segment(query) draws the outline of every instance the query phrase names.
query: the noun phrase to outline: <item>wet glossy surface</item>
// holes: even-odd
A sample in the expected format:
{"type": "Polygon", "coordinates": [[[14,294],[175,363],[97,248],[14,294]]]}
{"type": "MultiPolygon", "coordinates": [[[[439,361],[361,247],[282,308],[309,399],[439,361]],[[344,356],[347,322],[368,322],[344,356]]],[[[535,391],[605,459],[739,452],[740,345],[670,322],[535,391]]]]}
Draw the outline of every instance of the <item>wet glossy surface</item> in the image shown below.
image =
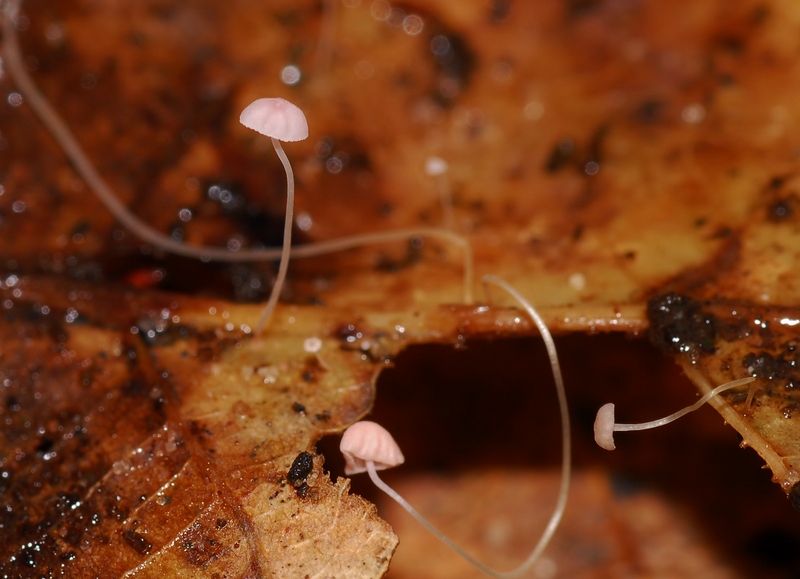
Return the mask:
{"type": "MultiPolygon", "coordinates": [[[[138,2],[133,4],[29,1],[19,28],[26,67],[69,124],[116,194],[137,215],[175,240],[239,250],[280,240],[285,177],[269,143],[238,126],[238,112],[257,96],[285,96],[303,108],[310,122],[310,139],[286,148],[299,179],[295,238],[302,244],[359,232],[452,224],[474,244],[477,274],[494,273],[515,284],[542,312],[555,332],[661,332],[656,340],[712,384],[748,375],[759,377],[747,396],[727,396],[727,419],[764,458],[790,496],[798,475],[795,338],[800,290],[796,157],[798,147],[796,4],[789,0],[688,3],[679,10],[660,2],[435,2],[430,5],[342,2],[332,26],[315,3],[138,2]],[[664,296],[679,296],[682,305],[651,326],[646,304],[664,304],[664,296]],[[426,169],[433,157],[447,164],[439,176],[426,169]]],[[[533,327],[505,296],[476,294],[484,305],[462,306],[460,250],[433,239],[416,239],[293,262],[271,341],[254,342],[250,332],[259,312],[229,303],[261,301],[271,286],[273,267],[262,263],[217,265],[164,255],[122,229],[91,194],[34,116],[9,76],[0,79],[0,267],[2,274],[3,457],[0,484],[11,508],[0,519],[20,537],[2,552],[9,569],[99,569],[107,554],[120,552],[120,569],[164,553],[162,565],[208,570],[234,560],[245,576],[265,567],[252,541],[271,532],[238,512],[263,512],[268,501],[303,501],[294,488],[272,487],[322,432],[336,431],[368,410],[376,393],[369,379],[408,343],[444,342],[464,347],[471,339],[530,335],[533,327]],[[159,488],[174,476],[187,483],[180,501],[159,488]],[[213,497],[229,472],[246,473],[221,491],[228,502],[213,497]],[[301,347],[309,337],[323,341],[319,353],[301,347]],[[186,540],[173,553],[166,545],[182,532],[186,540]],[[166,508],[175,527],[154,524],[166,508]]],[[[387,536],[373,555],[380,560],[394,540],[387,536]]]]}

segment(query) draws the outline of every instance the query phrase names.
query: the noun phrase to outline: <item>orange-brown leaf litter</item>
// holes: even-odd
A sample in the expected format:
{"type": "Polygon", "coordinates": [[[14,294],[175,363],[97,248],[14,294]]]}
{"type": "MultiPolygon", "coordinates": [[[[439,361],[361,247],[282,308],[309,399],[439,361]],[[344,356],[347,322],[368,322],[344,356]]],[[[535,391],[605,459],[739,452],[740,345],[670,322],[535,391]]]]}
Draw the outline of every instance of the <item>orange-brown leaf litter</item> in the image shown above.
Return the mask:
{"type": "MultiPolygon", "coordinates": [[[[295,235],[297,245],[365,232],[446,226],[471,241],[477,276],[495,273],[515,285],[541,312],[559,340],[574,423],[576,479],[563,525],[532,577],[786,577],[800,571],[800,537],[790,503],[800,507],[800,435],[796,329],[800,322],[800,192],[798,188],[800,8],[791,0],[680,2],[596,0],[387,2],[383,0],[275,1],[271,2],[28,0],[16,24],[26,68],[118,197],[138,217],[175,240],[239,250],[280,244],[286,179],[268,140],[238,125],[238,112],[258,96],[283,96],[301,107],[309,119],[310,139],[285,146],[298,178],[295,235]],[[648,420],[670,413],[717,384],[752,375],[755,383],[711,401],[729,427],[709,408],[659,432],[620,435],[614,455],[593,447],[591,427],[596,408],[612,400],[622,421],[648,420]],[[443,175],[425,172],[432,158],[447,163],[443,175]]],[[[400,513],[379,503],[395,532],[365,499],[381,500],[363,481],[343,479],[335,434],[368,413],[393,431],[408,458],[403,472],[386,475],[424,511],[488,562],[510,568],[532,546],[553,500],[560,449],[552,385],[535,329],[509,299],[474,284],[475,304],[462,303],[462,253],[450,243],[425,237],[292,261],[281,304],[262,337],[251,333],[275,275],[273,263],[214,264],[167,255],[122,228],[79,177],[4,67],[0,82],[0,422],[0,576],[377,577],[385,573],[400,537],[391,577],[465,577],[469,574],[400,513]],[[310,336],[322,341],[318,352],[303,346],[310,336]]]]}

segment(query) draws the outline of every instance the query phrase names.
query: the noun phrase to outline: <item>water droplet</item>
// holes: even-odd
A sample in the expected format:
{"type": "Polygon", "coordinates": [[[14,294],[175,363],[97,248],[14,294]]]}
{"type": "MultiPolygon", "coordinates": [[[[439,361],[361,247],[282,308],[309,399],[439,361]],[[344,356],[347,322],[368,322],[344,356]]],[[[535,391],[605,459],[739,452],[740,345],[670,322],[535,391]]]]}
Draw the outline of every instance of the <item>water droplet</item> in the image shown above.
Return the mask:
{"type": "Polygon", "coordinates": [[[683,121],[688,124],[697,124],[701,122],[705,119],[706,113],[705,108],[699,102],[694,104],[690,104],[683,108],[681,115],[683,121]]]}
{"type": "Polygon", "coordinates": [[[298,67],[293,65],[288,65],[283,68],[280,73],[281,81],[285,84],[290,86],[295,85],[300,81],[302,76],[300,71],[298,67]]]}
{"type": "Polygon", "coordinates": [[[296,215],[295,221],[297,225],[300,230],[304,231],[308,231],[312,228],[313,224],[313,220],[310,215],[306,212],[301,212],[296,215]]]}
{"type": "Polygon", "coordinates": [[[411,14],[405,17],[402,24],[403,29],[406,34],[411,36],[415,36],[419,34],[423,31],[424,27],[424,21],[420,16],[411,14]]]}

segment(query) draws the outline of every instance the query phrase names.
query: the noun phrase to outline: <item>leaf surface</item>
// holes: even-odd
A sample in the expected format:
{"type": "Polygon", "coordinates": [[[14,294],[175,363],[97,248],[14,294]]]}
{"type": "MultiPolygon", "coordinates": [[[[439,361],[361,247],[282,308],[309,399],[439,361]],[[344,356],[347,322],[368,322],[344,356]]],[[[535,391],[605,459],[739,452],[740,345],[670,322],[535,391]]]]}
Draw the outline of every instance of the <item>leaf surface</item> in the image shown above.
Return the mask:
{"type": "MultiPolygon", "coordinates": [[[[365,232],[439,226],[452,210],[452,228],[472,243],[477,273],[505,277],[537,306],[554,332],[648,334],[667,356],[674,356],[701,391],[732,379],[755,374],[753,388],[711,401],[723,416],[762,457],[796,505],[798,476],[796,326],[798,322],[798,213],[797,6],[789,0],[690,3],[536,2],[486,5],[442,0],[425,4],[338,3],[332,25],[315,2],[97,2],[25,3],[21,40],[28,68],[120,199],[150,225],[188,243],[244,248],[275,244],[279,238],[285,178],[268,141],[238,125],[238,112],[258,96],[283,96],[303,107],[311,128],[310,140],[286,146],[297,175],[296,239],[299,245],[365,232]],[[425,173],[432,156],[448,162],[444,177],[425,173]],[[295,85],[280,81],[288,66],[296,66],[302,80],[295,85]]],[[[385,570],[397,539],[370,506],[324,475],[319,457],[301,492],[285,479],[297,455],[371,411],[375,374],[409,345],[535,335],[534,328],[506,297],[471,287],[481,305],[462,304],[462,253],[450,243],[427,237],[292,261],[289,286],[266,336],[255,340],[250,332],[260,308],[235,302],[262,301],[272,284],[269,264],[216,265],[163,255],[120,228],[71,167],[5,75],[0,80],[3,93],[0,249],[3,266],[3,379],[2,490],[11,508],[2,514],[0,560],[7,570],[46,569],[72,576],[85,575],[378,576],[385,570]],[[302,348],[310,336],[324,343],[317,355],[302,348]]]]}

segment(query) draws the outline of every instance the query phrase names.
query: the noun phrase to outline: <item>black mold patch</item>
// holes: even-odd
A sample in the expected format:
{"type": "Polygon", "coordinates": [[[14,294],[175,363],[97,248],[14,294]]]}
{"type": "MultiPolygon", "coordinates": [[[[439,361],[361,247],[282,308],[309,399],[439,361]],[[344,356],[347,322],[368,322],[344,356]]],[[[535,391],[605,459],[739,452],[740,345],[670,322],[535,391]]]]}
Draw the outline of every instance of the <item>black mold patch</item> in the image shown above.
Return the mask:
{"type": "Polygon", "coordinates": [[[713,316],[703,311],[702,305],[690,297],[673,293],[653,297],[648,303],[647,313],[650,324],[649,337],[657,347],[669,354],[687,354],[695,358],[702,353],[715,353],[716,324],[713,316]]]}
{"type": "Polygon", "coordinates": [[[792,388],[796,385],[796,381],[798,372],[797,363],[795,359],[788,359],[782,355],[774,356],[765,352],[756,354],[751,352],[743,359],[742,364],[752,375],[771,380],[783,381],[786,388],[792,388]]]}
{"type": "Polygon", "coordinates": [[[306,480],[313,468],[313,456],[307,452],[301,452],[294,460],[287,474],[287,479],[293,487],[298,488],[306,484],[306,480]]]}

